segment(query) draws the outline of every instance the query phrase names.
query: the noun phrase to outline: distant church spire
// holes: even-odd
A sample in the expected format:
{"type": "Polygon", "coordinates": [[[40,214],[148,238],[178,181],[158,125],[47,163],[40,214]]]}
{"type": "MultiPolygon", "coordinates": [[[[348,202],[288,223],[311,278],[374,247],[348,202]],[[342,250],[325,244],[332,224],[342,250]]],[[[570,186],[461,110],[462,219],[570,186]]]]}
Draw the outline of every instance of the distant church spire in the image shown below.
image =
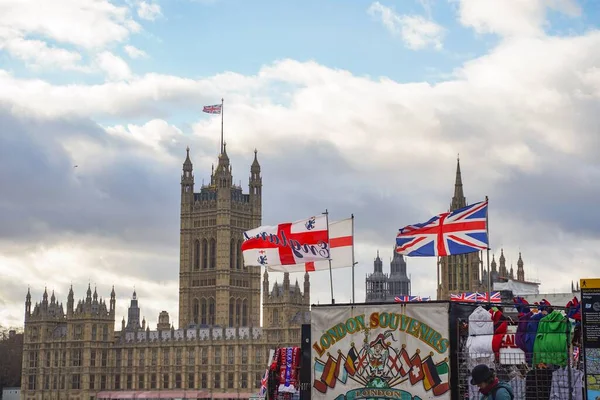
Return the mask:
{"type": "Polygon", "coordinates": [[[460,160],[461,159],[457,158],[457,164],[455,181],[455,185],[454,194],[450,207],[450,212],[466,206],[466,199],[464,195],[462,179],[460,165],[460,160]]]}

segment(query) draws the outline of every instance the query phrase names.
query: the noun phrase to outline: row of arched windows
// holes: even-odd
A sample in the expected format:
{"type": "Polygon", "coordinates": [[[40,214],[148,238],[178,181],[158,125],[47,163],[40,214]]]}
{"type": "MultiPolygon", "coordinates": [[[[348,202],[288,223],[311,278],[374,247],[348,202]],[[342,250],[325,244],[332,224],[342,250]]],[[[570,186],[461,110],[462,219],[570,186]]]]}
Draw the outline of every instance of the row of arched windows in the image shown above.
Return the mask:
{"type": "Polygon", "coordinates": [[[193,316],[195,324],[210,325],[215,325],[215,299],[211,297],[207,299],[205,298],[199,299],[195,298],[193,301],[193,316]]]}
{"type": "Polygon", "coordinates": [[[193,266],[194,270],[207,269],[214,269],[216,266],[216,241],[213,237],[209,240],[205,239],[200,240],[196,239],[194,243],[193,254],[193,266]]]}
{"type": "MultiPolygon", "coordinates": [[[[193,252],[193,269],[197,271],[201,269],[214,269],[216,266],[216,240],[212,237],[210,240],[204,239],[200,240],[198,239],[194,241],[193,252]]],[[[241,270],[243,267],[243,257],[241,249],[242,240],[237,240],[232,238],[230,245],[230,269],[236,269],[241,270]]]]}
{"type": "Polygon", "coordinates": [[[232,238],[230,245],[230,269],[237,269],[239,270],[243,268],[243,257],[241,249],[242,244],[242,240],[236,240],[232,238]]]}
{"type": "Polygon", "coordinates": [[[229,327],[248,327],[248,299],[236,299],[232,297],[229,301],[229,327]]]}

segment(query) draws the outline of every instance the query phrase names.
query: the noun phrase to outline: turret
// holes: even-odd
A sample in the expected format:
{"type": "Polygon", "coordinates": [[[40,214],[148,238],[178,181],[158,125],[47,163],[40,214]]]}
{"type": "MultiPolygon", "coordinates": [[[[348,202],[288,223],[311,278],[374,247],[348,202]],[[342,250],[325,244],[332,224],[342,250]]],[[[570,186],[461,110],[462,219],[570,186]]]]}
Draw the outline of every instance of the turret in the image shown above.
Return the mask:
{"type": "Polygon", "coordinates": [[[283,286],[284,296],[286,296],[289,294],[290,290],[290,281],[289,272],[284,272],[283,286]]]}
{"type": "Polygon", "coordinates": [[[46,310],[48,307],[48,296],[47,289],[46,286],[43,295],[43,299],[41,305],[42,303],[42,309],[46,310]]]}
{"type": "Polygon", "coordinates": [[[109,313],[110,311],[111,315],[114,315],[115,309],[116,297],[114,287],[114,285],[113,284],[110,296],[109,313]]]}
{"type": "Polygon", "coordinates": [[[517,280],[520,281],[525,281],[524,272],[524,263],[522,259],[521,252],[519,252],[519,258],[517,262],[517,280]]]}
{"type": "Polygon", "coordinates": [[[262,185],[261,168],[257,158],[257,151],[255,148],[254,153],[254,159],[250,169],[249,189],[250,195],[250,201],[254,209],[259,211],[261,210],[262,194],[262,185]]]}
{"type": "Polygon", "coordinates": [[[88,284],[88,288],[86,292],[86,302],[87,304],[91,304],[92,300],[92,297],[91,286],[92,285],[88,284]]]}
{"type": "Polygon", "coordinates": [[[181,179],[181,200],[182,206],[185,204],[191,205],[193,202],[194,194],[194,186],[193,165],[190,159],[189,152],[189,146],[186,149],[186,158],[183,164],[183,169],[181,179]]]}
{"type": "Polygon", "coordinates": [[[67,316],[70,317],[73,315],[74,309],[74,295],[72,285],[71,285],[69,290],[67,302],[67,316]]]}
{"type": "Polygon", "coordinates": [[[501,249],[501,254],[499,260],[499,275],[503,277],[507,277],[508,273],[506,266],[506,261],[505,257],[503,253],[503,249],[501,249]]]}
{"type": "Polygon", "coordinates": [[[25,319],[27,320],[31,313],[31,298],[30,289],[29,287],[26,295],[25,310],[25,319]]]}
{"type": "Polygon", "coordinates": [[[377,251],[377,256],[375,260],[374,261],[374,271],[375,273],[379,272],[381,273],[383,272],[382,267],[382,261],[379,254],[379,251],[377,251]]]}
{"type": "Polygon", "coordinates": [[[304,277],[304,294],[305,304],[308,305],[310,304],[310,284],[309,273],[307,272],[305,272],[304,277]]]}
{"type": "Polygon", "coordinates": [[[267,271],[265,270],[263,281],[263,303],[265,303],[268,301],[269,297],[269,276],[267,271]]]}
{"type": "Polygon", "coordinates": [[[497,272],[497,264],[495,260],[495,255],[492,256],[491,267],[491,271],[493,272],[497,272]]]}

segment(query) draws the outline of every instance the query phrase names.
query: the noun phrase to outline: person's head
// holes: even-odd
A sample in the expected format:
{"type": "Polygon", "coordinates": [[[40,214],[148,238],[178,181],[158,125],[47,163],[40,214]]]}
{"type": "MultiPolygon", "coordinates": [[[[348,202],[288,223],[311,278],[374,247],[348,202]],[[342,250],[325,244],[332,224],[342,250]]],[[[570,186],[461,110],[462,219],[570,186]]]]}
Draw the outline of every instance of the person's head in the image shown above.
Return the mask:
{"type": "Polygon", "coordinates": [[[472,378],[471,380],[471,384],[477,386],[482,389],[489,385],[493,382],[495,378],[495,374],[493,369],[490,369],[487,365],[481,364],[474,367],[471,373],[472,378]]]}

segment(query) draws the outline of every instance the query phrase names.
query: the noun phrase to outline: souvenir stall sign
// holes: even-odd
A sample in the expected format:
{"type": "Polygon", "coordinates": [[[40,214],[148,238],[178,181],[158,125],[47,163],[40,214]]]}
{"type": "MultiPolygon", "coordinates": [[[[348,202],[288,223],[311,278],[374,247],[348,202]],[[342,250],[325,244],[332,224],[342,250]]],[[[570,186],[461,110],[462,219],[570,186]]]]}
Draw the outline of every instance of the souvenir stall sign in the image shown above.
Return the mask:
{"type": "Polygon", "coordinates": [[[312,400],[396,399],[411,400],[438,399],[450,399],[450,372],[449,303],[409,303],[403,304],[328,306],[314,306],[311,311],[312,368],[312,400]]]}
{"type": "Polygon", "coordinates": [[[581,297],[582,329],[582,334],[585,383],[588,400],[600,397],[600,279],[581,279],[580,283],[581,297]]]}

